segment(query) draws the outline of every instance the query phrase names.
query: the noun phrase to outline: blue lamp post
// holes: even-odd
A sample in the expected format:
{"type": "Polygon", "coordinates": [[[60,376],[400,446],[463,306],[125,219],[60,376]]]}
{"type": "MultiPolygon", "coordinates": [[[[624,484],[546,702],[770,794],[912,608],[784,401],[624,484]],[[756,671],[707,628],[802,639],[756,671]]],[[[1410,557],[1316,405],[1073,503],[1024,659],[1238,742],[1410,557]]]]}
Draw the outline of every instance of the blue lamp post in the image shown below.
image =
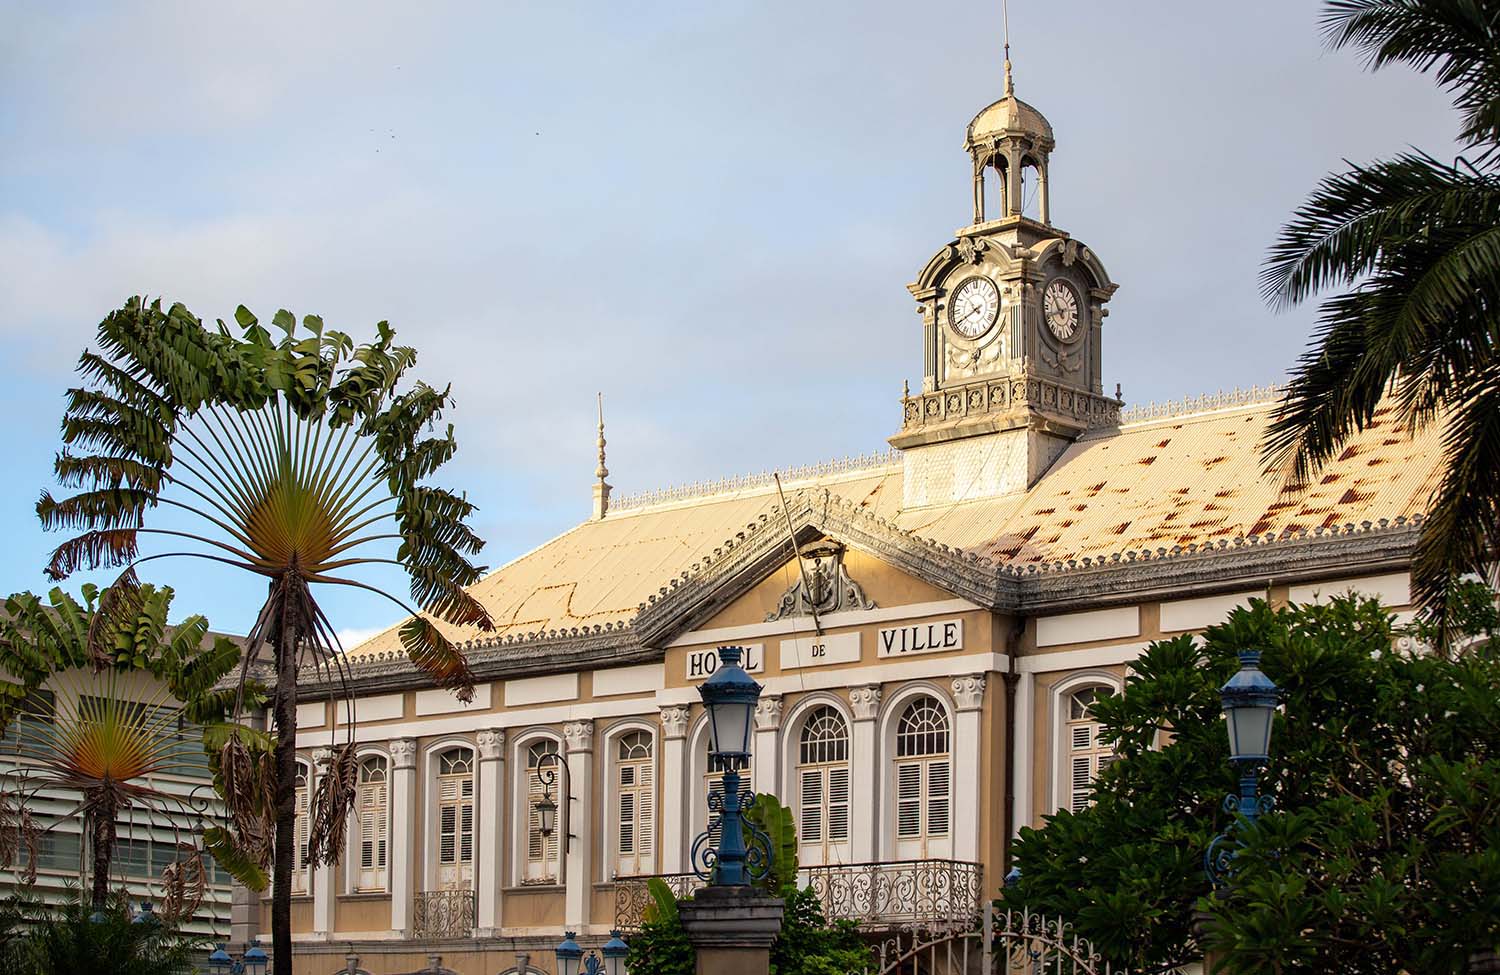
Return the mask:
{"type": "Polygon", "coordinates": [[[269,961],[269,956],[260,946],[258,940],[254,940],[240,958],[236,959],[227,952],[225,944],[219,943],[208,959],[209,968],[216,975],[264,975],[269,961]]]}
{"type": "Polygon", "coordinates": [[[629,950],[618,930],[613,930],[611,939],[602,947],[602,953],[591,951],[586,955],[576,940],[576,932],[566,931],[564,939],[555,949],[557,975],[625,975],[624,962],[629,950]]]}
{"type": "MultiPolygon", "coordinates": [[[[1247,826],[1253,825],[1258,815],[1273,808],[1272,797],[1258,795],[1258,772],[1269,760],[1269,747],[1279,689],[1259,668],[1260,650],[1248,649],[1239,653],[1241,668],[1220,690],[1229,738],[1230,758],[1240,775],[1239,794],[1226,796],[1223,805],[1224,811],[1241,817],[1247,826]]],[[[1238,820],[1213,840],[1205,854],[1205,871],[1214,887],[1221,887],[1227,880],[1237,844],[1233,842],[1238,820]]]]}
{"type": "Polygon", "coordinates": [[[694,868],[716,886],[741,887],[750,885],[753,873],[763,873],[766,866],[763,849],[753,852],[747,849],[739,773],[748,764],[753,711],[763,689],[740,665],[743,648],[736,646],[718,647],[719,665],[699,689],[707,711],[711,738],[709,759],[712,767],[723,771],[721,794],[710,796],[710,809],[718,812],[719,837],[716,849],[709,847],[710,833],[701,834],[694,843],[694,868]]]}

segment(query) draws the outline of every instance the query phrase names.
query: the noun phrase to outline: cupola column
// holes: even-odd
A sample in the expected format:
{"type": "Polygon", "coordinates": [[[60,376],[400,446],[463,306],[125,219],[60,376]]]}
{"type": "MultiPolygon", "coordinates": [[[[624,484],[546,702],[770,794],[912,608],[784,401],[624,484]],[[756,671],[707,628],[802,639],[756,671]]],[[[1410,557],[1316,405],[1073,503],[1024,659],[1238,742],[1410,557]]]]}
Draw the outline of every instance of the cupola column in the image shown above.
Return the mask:
{"type": "Polygon", "coordinates": [[[1039,213],[1040,222],[1050,226],[1050,204],[1048,190],[1048,180],[1047,176],[1048,164],[1044,161],[1040,161],[1037,166],[1039,213]]]}
{"type": "Polygon", "coordinates": [[[1009,217],[1021,215],[1023,208],[1023,199],[1022,158],[1018,146],[1012,143],[1005,148],[1005,157],[1007,162],[1006,211],[1005,216],[1009,217]]]}

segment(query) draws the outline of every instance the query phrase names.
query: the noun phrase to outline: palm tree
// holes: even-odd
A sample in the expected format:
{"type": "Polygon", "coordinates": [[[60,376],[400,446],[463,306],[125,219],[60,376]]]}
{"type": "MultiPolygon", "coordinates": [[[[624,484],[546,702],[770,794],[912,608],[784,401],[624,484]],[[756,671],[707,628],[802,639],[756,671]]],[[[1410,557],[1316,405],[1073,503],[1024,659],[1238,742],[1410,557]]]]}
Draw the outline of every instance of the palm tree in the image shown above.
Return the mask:
{"type": "MultiPolygon", "coordinates": [[[[245,734],[224,734],[215,765],[239,852],[273,871],[272,927],[275,975],[291,975],[290,907],[295,815],[296,699],[303,664],[334,684],[346,677],[342,648],[313,591],[320,586],[353,587],[389,598],[411,616],[398,632],[414,664],[464,700],[471,699],[473,678],[464,657],[440,624],[493,630],[487,611],[464,589],[484,572],[468,561],[484,544],[465,523],[475,507],[462,496],[424,482],[457,451],[452,429],[430,432],[451,402],[450,390],[402,380],[417,358],[414,349],[394,344],[394,330],[381,321],[375,340],[362,346],[309,315],[300,322],[284,309],[274,316],[277,339],[242,305],[235,314],[239,334],[221,321],[211,330],[182,306],[133,298],[99,324],[98,351],[85,351],[77,367],[85,383],[69,392],[55,477],[79,492],[60,501],[44,493],[36,508],[45,528],[77,531],[54,551],[47,572],[58,579],[80,569],[121,568],[115,603],[128,606],[138,565],[161,558],[196,558],[233,566],[263,579],[267,592],[247,638],[249,646],[270,645],[274,659],[274,752],[266,754],[245,734]],[[414,606],[350,572],[378,564],[399,566],[408,574],[414,606]],[[144,553],[147,540],[164,544],[144,553]]],[[[356,781],[351,719],[315,792],[307,845],[310,864],[336,862],[356,781]]]]}
{"type": "Polygon", "coordinates": [[[1415,151],[1327,176],[1283,229],[1262,274],[1265,296],[1274,306],[1294,306],[1326,290],[1343,289],[1323,301],[1314,340],[1296,367],[1263,444],[1267,465],[1296,483],[1308,480],[1388,403],[1411,430],[1439,422],[1443,430],[1445,472],[1431,502],[1413,560],[1413,589],[1446,640],[1449,583],[1467,573],[1488,574],[1500,537],[1500,142],[1500,2],[1488,0],[1331,0],[1323,15],[1324,34],[1332,47],[1358,49],[1372,69],[1398,63],[1436,72],[1437,80],[1453,94],[1462,119],[1461,138],[1473,153],[1449,164],[1415,151]]]}
{"type": "Polygon", "coordinates": [[[0,619],[0,669],[13,680],[0,680],[0,731],[9,727],[19,765],[0,777],[0,866],[9,866],[23,849],[27,851],[26,880],[35,879],[37,841],[43,831],[30,813],[39,790],[78,797],[73,814],[81,817],[90,844],[90,900],[96,911],[107,904],[117,819],[130,808],[151,810],[178,835],[178,855],[162,876],[168,917],[191,915],[203,895],[206,882],[205,849],[193,835],[202,824],[202,814],[177,795],[156,788],[153,777],[183,770],[176,701],[186,702],[185,717],[196,723],[221,719],[226,700],[213,686],[238,666],[241,649],[224,636],[210,638],[207,620],[195,615],[170,628],[167,622],[174,591],[143,585],[133,594],[134,613],[102,617],[97,587],[83,586],[83,602],[56,588],[45,602],[27,591],[7,598],[0,619]],[[128,699],[118,678],[131,671],[154,677],[156,690],[150,700],[128,699]]]}

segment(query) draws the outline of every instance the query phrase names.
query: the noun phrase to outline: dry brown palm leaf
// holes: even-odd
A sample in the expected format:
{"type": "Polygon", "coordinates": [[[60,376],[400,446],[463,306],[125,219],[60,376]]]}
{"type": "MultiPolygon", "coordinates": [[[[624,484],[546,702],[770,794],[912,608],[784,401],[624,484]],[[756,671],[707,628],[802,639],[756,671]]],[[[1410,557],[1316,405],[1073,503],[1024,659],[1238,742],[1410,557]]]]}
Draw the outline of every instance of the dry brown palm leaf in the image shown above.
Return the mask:
{"type": "Polygon", "coordinates": [[[353,808],[357,788],[358,764],[353,741],[334,747],[328,763],[328,771],[319,782],[312,799],[308,837],[308,862],[313,865],[337,863],[345,840],[348,813],[353,808]]]}
{"type": "Polygon", "coordinates": [[[175,923],[191,917],[201,904],[206,893],[207,881],[203,852],[192,844],[179,842],[177,846],[178,858],[163,869],[161,879],[163,890],[161,916],[169,923],[175,923]]]}

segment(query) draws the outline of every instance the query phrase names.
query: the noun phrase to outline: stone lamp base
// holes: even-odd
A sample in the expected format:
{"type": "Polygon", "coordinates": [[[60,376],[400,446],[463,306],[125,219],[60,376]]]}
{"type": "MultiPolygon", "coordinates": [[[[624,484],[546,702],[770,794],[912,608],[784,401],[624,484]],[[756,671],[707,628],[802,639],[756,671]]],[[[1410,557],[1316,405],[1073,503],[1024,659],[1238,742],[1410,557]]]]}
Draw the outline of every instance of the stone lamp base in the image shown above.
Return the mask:
{"type": "Polygon", "coordinates": [[[782,925],[783,901],[750,887],[709,886],[698,891],[692,900],[681,904],[679,910],[684,929],[695,950],[697,975],[766,975],[769,971],[769,951],[782,925]]]}

